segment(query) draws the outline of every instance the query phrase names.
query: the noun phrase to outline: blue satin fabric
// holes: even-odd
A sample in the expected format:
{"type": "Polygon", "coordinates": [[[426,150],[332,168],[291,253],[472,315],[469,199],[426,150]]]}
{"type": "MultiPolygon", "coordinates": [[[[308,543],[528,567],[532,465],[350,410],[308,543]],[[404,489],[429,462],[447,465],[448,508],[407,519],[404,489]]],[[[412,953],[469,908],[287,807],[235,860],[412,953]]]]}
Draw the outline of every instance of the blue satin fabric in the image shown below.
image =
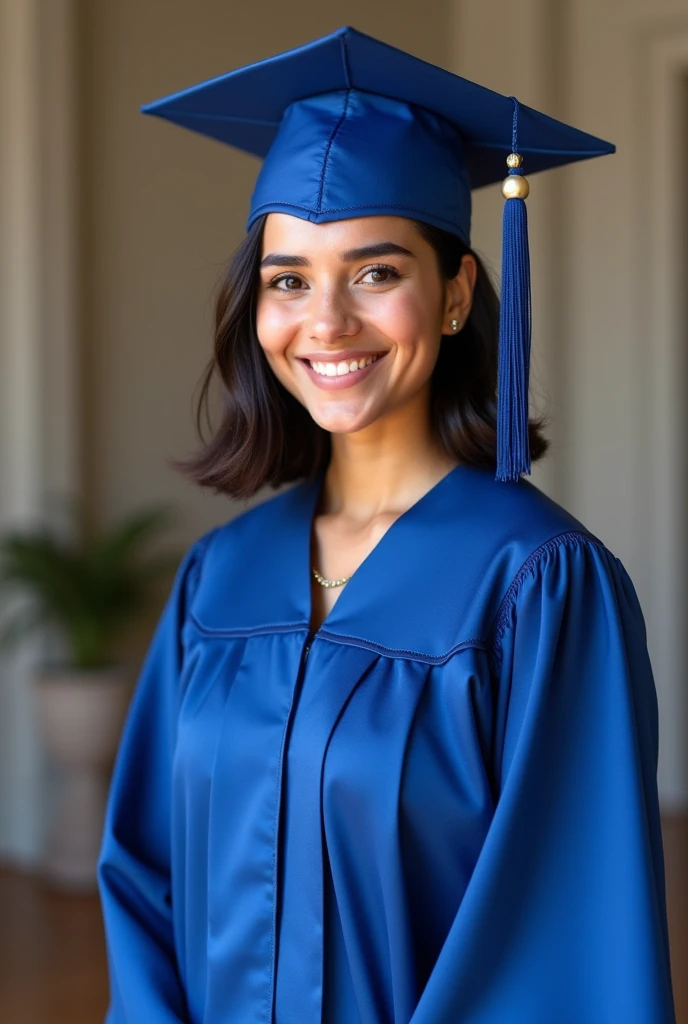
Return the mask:
{"type": "Polygon", "coordinates": [[[461,134],[453,124],[431,112],[387,96],[374,95],[350,87],[299,100],[286,108],[278,132],[259,173],[251,201],[247,230],[261,214],[280,211],[317,223],[387,213],[418,219],[459,235],[468,246],[470,239],[471,213],[471,186],[461,134]]]}
{"type": "Polygon", "coordinates": [[[346,586],[319,631],[310,635],[310,527],[323,477],[298,485],[203,536],[188,550],[145,661],[120,748],[111,790],[99,872],[111,977],[111,1024],[674,1024],[657,783],[658,705],[637,597],[622,564],[587,530],[529,483],[500,484],[487,472],[457,466],[393,524],[346,586]]]}
{"type": "MultiPolygon", "coordinates": [[[[469,242],[471,190],[504,180],[507,160],[513,141],[513,100],[346,26],[302,45],[191,86],[143,106],[142,111],[265,159],[251,203],[248,227],[264,212],[281,211],[319,223],[354,216],[386,214],[418,219],[455,233],[469,242]]],[[[527,174],[614,152],[614,145],[519,103],[518,146],[527,174]]]]}

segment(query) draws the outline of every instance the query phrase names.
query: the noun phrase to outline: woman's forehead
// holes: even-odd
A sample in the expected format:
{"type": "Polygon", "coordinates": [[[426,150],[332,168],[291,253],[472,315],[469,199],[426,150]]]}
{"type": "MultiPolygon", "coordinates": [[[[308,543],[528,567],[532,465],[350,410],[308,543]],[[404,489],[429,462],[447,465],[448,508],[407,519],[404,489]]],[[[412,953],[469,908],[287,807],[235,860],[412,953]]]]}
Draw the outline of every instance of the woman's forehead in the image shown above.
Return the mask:
{"type": "Polygon", "coordinates": [[[263,236],[263,255],[270,252],[285,252],[303,255],[307,253],[325,255],[383,242],[394,242],[406,248],[412,247],[416,253],[422,238],[414,222],[406,218],[390,215],[367,216],[317,223],[282,212],[272,212],[267,215],[263,236]]]}

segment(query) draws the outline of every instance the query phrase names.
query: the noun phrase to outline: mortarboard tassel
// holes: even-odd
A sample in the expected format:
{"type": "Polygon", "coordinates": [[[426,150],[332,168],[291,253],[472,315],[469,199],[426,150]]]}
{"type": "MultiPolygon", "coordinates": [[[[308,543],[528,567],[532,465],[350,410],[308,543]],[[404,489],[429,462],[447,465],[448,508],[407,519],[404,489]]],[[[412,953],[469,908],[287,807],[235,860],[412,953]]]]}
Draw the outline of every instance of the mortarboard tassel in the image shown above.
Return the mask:
{"type": "Polygon", "coordinates": [[[508,177],[503,181],[502,192],[505,198],[503,225],[502,278],[499,345],[497,432],[497,479],[501,481],[516,481],[522,473],[530,473],[528,396],[531,340],[531,292],[526,200],[529,193],[529,184],[522,171],[522,158],[518,153],[518,101],[512,97],[514,107],[512,141],[512,152],[507,159],[508,177]]]}

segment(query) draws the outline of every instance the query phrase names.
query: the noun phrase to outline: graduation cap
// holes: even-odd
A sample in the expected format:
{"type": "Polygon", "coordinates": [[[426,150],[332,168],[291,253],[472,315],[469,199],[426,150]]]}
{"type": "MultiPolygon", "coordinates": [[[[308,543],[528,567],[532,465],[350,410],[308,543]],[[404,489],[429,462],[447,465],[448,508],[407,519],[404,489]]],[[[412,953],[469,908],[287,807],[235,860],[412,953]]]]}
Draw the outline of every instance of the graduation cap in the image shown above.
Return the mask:
{"type": "Polygon", "coordinates": [[[530,189],[523,170],[531,173],[616,151],[614,146],[535,110],[346,26],[310,43],[209,80],[141,107],[146,112],[264,158],[251,200],[247,229],[264,213],[279,211],[317,223],[368,215],[393,214],[427,223],[455,234],[470,246],[471,190],[503,180],[504,212],[498,390],[497,479],[507,481],[531,471],[528,438],[528,387],[531,334],[530,271],[525,201],[530,189]]]}

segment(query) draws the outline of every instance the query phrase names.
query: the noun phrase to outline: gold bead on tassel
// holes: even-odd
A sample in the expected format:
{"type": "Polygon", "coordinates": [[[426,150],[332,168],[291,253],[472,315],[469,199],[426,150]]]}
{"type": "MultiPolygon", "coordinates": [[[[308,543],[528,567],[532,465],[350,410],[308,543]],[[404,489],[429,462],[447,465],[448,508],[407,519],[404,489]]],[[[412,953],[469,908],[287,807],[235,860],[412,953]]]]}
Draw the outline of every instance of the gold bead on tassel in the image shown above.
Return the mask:
{"type": "MultiPolygon", "coordinates": [[[[511,174],[503,181],[502,188],[502,193],[505,199],[519,198],[524,200],[528,197],[530,190],[528,181],[522,174],[511,174]]],[[[520,168],[523,162],[523,158],[519,154],[511,153],[507,158],[507,166],[511,169],[520,168]]]]}

